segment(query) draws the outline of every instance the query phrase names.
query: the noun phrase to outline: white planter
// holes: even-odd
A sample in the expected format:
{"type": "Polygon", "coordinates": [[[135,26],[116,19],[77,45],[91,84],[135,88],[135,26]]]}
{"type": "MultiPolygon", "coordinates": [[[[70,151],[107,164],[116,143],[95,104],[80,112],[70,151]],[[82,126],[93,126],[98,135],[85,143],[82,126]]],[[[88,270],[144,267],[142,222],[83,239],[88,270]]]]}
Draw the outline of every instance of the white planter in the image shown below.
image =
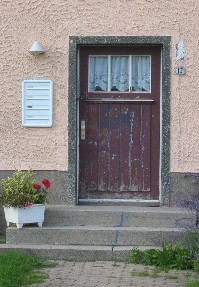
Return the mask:
{"type": "Polygon", "coordinates": [[[5,218],[7,223],[8,228],[10,225],[10,223],[15,223],[17,226],[17,228],[22,228],[23,226],[23,224],[30,223],[38,223],[38,226],[41,228],[44,220],[45,205],[43,204],[34,204],[30,207],[21,208],[15,207],[4,207],[5,218]]]}

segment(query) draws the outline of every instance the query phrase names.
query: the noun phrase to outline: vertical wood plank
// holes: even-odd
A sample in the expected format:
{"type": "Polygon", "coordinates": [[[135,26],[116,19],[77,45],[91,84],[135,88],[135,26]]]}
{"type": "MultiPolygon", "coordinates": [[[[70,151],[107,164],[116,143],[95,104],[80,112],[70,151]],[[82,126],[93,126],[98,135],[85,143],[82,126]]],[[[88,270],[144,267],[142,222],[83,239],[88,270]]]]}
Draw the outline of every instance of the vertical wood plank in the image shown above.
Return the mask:
{"type": "Polygon", "coordinates": [[[111,104],[110,107],[110,156],[110,161],[109,180],[109,189],[111,192],[118,191],[119,185],[119,175],[120,171],[119,160],[119,130],[120,112],[120,108],[118,104],[111,104]]]}
{"type": "Polygon", "coordinates": [[[134,191],[135,192],[140,190],[140,183],[139,185],[140,177],[139,171],[140,169],[140,109],[139,105],[135,104],[136,105],[132,104],[131,106],[130,104],[130,131],[129,152],[129,158],[130,178],[130,191],[134,191]]]}
{"type": "Polygon", "coordinates": [[[88,112],[87,114],[88,122],[86,127],[87,133],[86,143],[88,148],[87,147],[87,152],[86,156],[87,160],[86,162],[88,167],[86,177],[88,192],[91,192],[95,190],[98,190],[98,172],[99,164],[98,166],[99,152],[99,119],[98,121],[99,113],[99,106],[94,104],[88,104],[87,107],[88,112]]]}
{"type": "Polygon", "coordinates": [[[109,139],[109,105],[105,104],[100,104],[99,107],[99,142],[98,151],[99,155],[98,164],[98,190],[102,192],[103,192],[107,191],[108,187],[109,175],[108,177],[109,165],[110,154],[109,139]]]}
{"type": "Polygon", "coordinates": [[[151,105],[140,105],[141,115],[141,121],[140,140],[140,188],[143,191],[150,191],[150,142],[150,109],[151,105]]]}
{"type": "Polygon", "coordinates": [[[120,183],[119,190],[120,192],[125,191],[130,191],[130,185],[129,187],[130,181],[130,170],[129,163],[131,160],[129,157],[129,151],[130,145],[129,147],[130,137],[130,119],[129,106],[131,105],[125,104],[121,104],[120,107],[120,121],[119,125],[120,131],[120,136],[119,140],[120,144],[119,150],[120,154],[120,175],[119,173],[120,183]]]}

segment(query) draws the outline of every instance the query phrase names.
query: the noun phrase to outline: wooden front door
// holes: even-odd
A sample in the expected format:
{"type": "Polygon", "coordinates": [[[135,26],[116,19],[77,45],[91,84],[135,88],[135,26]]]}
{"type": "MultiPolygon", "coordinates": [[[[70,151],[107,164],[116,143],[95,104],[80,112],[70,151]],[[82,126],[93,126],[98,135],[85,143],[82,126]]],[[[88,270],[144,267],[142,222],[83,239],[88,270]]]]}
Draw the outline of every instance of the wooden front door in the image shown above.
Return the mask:
{"type": "Polygon", "coordinates": [[[160,47],[153,46],[149,47],[81,47],[80,52],[80,90],[79,115],[79,200],[105,199],[132,200],[159,200],[159,166],[160,144],[160,62],[161,52],[160,47]]]}

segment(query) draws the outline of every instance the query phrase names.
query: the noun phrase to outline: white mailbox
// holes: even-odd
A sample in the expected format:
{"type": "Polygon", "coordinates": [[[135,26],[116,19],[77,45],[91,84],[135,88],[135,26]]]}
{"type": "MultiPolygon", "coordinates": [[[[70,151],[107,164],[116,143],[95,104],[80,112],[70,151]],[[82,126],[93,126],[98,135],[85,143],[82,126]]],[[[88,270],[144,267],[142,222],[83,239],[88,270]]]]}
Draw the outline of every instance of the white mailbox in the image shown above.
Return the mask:
{"type": "Polygon", "coordinates": [[[52,127],[52,115],[53,93],[53,82],[50,80],[24,80],[22,86],[22,125],[28,127],[52,127]]]}

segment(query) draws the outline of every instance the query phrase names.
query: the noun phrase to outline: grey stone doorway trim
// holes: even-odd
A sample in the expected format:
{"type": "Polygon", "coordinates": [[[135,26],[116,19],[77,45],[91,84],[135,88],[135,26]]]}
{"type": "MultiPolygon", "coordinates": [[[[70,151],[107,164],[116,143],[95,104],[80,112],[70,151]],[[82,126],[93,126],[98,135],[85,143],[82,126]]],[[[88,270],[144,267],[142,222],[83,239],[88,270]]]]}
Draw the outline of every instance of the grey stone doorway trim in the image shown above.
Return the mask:
{"type": "Polygon", "coordinates": [[[161,142],[160,147],[161,151],[160,160],[160,199],[161,205],[169,206],[169,193],[170,189],[169,182],[170,160],[170,83],[171,57],[170,59],[171,43],[171,36],[95,36],[69,36],[69,74],[68,109],[68,188],[67,192],[72,202],[77,203],[78,174],[77,169],[78,152],[77,148],[78,138],[78,130],[77,126],[78,120],[78,106],[77,102],[78,92],[78,51],[80,46],[91,45],[95,46],[96,45],[118,45],[122,46],[129,45],[159,45],[162,49],[162,74],[161,115],[161,142]]]}

